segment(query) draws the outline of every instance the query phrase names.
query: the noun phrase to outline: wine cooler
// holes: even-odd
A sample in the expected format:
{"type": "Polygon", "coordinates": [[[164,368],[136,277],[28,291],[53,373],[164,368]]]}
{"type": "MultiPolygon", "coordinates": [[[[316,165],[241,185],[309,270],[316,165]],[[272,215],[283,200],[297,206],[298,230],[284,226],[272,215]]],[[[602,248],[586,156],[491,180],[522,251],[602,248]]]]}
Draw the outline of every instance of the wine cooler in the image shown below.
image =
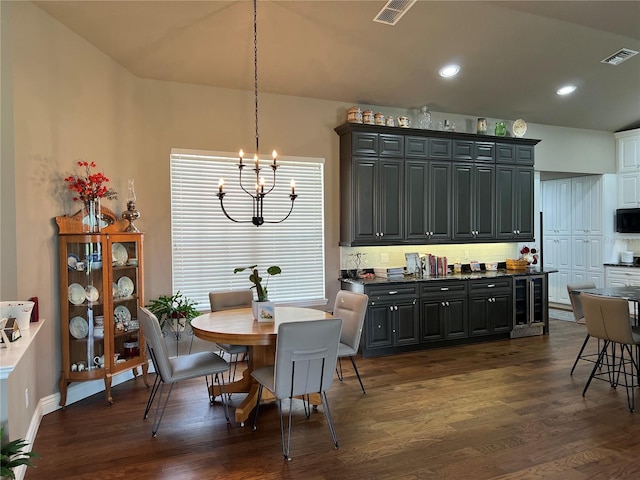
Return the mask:
{"type": "Polygon", "coordinates": [[[546,278],[545,275],[529,275],[531,276],[514,277],[514,325],[511,334],[511,338],[538,335],[548,332],[548,306],[546,278]]]}

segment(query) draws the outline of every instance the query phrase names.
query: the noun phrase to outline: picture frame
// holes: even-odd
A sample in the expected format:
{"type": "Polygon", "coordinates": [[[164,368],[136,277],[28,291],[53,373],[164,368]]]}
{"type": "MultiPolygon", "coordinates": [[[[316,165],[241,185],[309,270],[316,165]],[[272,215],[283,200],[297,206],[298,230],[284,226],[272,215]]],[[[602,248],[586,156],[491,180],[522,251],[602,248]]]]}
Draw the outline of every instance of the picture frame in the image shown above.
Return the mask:
{"type": "Polygon", "coordinates": [[[408,274],[416,274],[420,273],[421,268],[420,263],[419,253],[405,253],[406,269],[408,274]]]}

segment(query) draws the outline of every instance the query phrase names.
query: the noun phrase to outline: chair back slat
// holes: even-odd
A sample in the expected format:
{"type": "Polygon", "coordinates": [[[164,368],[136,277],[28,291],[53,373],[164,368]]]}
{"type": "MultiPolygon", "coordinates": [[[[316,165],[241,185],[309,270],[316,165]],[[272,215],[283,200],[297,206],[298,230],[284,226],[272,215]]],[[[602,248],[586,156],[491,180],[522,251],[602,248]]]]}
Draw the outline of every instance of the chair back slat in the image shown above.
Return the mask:
{"type": "Polygon", "coordinates": [[[144,335],[146,344],[156,371],[161,377],[164,382],[170,382],[172,375],[172,368],[169,359],[169,354],[157,317],[146,308],[138,306],[138,319],[144,335]]]}
{"type": "Polygon", "coordinates": [[[214,312],[246,307],[251,307],[253,298],[253,292],[250,290],[228,290],[230,291],[210,292],[209,295],[211,311],[214,312]]]}
{"type": "Polygon", "coordinates": [[[334,316],[343,320],[343,324],[340,342],[357,351],[359,347],[368,301],[368,295],[342,290],[340,290],[336,297],[333,314],[334,316]]]}
{"type": "Polygon", "coordinates": [[[573,312],[575,321],[579,323],[584,323],[584,316],[582,302],[580,296],[580,291],[583,290],[596,288],[595,283],[591,282],[586,282],[584,283],[568,284],[567,288],[569,295],[569,297],[573,312]]]}
{"type": "Polygon", "coordinates": [[[624,344],[635,344],[632,330],[628,302],[625,298],[621,298],[605,297],[583,293],[581,297],[583,307],[588,331],[591,336],[624,344]]]}
{"type": "Polygon", "coordinates": [[[333,318],[329,319],[299,322],[287,322],[279,325],[276,347],[276,355],[274,375],[274,393],[277,398],[284,398],[312,393],[319,393],[330,389],[333,379],[333,372],[336,366],[338,346],[343,319],[333,318]]]}

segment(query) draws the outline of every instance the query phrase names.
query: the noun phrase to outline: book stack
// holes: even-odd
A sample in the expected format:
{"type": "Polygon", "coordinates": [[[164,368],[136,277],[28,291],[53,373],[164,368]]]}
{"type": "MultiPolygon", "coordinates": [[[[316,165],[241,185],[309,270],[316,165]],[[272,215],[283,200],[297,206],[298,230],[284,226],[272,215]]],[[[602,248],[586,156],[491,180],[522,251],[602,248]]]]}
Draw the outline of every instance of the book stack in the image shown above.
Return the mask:
{"type": "Polygon", "coordinates": [[[433,277],[446,276],[448,271],[447,257],[440,257],[430,254],[425,254],[425,270],[426,270],[424,274],[433,277]]]}
{"type": "Polygon", "coordinates": [[[387,278],[402,278],[404,275],[404,267],[397,267],[379,268],[374,268],[374,273],[376,277],[387,278]]]}

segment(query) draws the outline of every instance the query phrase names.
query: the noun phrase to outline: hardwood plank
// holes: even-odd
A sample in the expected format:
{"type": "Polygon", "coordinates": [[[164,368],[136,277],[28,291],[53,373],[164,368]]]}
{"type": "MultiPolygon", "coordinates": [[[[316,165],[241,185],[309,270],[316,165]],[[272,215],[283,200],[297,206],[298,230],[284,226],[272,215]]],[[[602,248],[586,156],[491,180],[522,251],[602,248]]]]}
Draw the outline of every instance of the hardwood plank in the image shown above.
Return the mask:
{"type": "MultiPolygon", "coordinates": [[[[345,364],[345,382],[335,381],[328,396],[341,448],[334,450],[321,406],[307,421],[300,401],[294,402],[292,462],[282,461],[278,413],[275,403],[261,407],[257,432],[233,422],[227,426],[220,403],[210,406],[204,381],[196,380],[176,385],[156,439],[151,436],[152,417],[142,420],[149,391],[138,378],[113,388],[115,403],[109,407],[100,393],[43,417],[33,449],[42,455],[35,468],[27,469],[26,479],[200,479],[204,478],[277,480],[300,478],[315,480],[408,479],[535,479],[640,478],[640,416],[628,412],[624,389],[613,390],[606,382],[593,382],[585,399],[581,394],[592,364],[581,362],[572,377],[568,373],[586,332],[584,325],[551,320],[551,335],[415,352],[388,357],[356,359],[368,393],[364,396],[351,369],[345,364]]],[[[234,395],[231,402],[239,403],[242,397],[234,395]]]]}

